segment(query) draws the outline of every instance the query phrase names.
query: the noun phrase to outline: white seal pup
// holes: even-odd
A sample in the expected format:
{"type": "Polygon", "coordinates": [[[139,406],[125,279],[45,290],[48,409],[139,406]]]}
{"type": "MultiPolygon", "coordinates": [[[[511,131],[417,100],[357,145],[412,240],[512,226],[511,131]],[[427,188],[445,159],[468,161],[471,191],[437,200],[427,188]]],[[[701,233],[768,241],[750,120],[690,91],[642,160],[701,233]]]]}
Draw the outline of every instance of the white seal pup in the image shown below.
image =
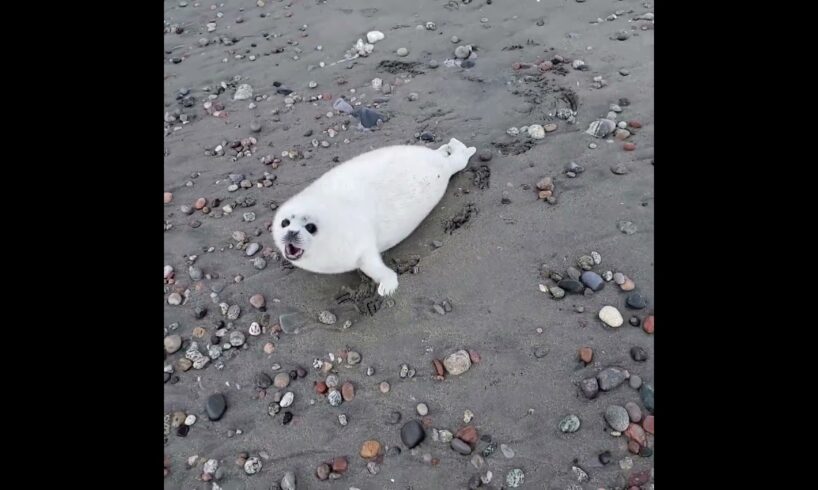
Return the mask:
{"type": "Polygon", "coordinates": [[[390,146],[365,153],[343,163],[327,172],[280,207],[273,222],[272,234],[276,245],[286,258],[296,266],[312,272],[329,274],[349,272],[358,269],[378,283],[378,293],[383,296],[391,295],[398,287],[397,273],[383,263],[381,253],[395,246],[411,234],[443,197],[451,176],[464,168],[476,150],[453,138],[436,150],[418,146],[390,146]]]}

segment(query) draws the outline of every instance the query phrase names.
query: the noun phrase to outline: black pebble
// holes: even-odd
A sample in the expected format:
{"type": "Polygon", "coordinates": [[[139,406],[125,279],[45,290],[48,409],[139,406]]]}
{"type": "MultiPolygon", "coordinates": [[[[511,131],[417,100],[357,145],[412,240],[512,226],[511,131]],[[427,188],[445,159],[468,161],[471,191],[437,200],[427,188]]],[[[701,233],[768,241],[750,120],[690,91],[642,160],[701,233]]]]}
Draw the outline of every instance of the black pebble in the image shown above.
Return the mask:
{"type": "Polygon", "coordinates": [[[475,62],[472,60],[463,60],[465,61],[461,62],[461,67],[466,69],[471,68],[475,66],[475,62]]]}
{"type": "Polygon", "coordinates": [[[208,397],[206,404],[206,412],[210,421],[217,421],[221,419],[226,411],[227,407],[227,402],[225,397],[223,394],[217,393],[208,397]]]}
{"type": "Polygon", "coordinates": [[[166,372],[165,374],[164,372],[164,383],[167,383],[171,378],[171,374],[166,372]]]}
{"type": "Polygon", "coordinates": [[[220,344],[221,340],[221,337],[218,336],[214,334],[214,335],[211,336],[210,340],[211,344],[216,345],[220,344]]]}
{"type": "Polygon", "coordinates": [[[386,452],[386,456],[391,457],[397,456],[401,454],[401,452],[402,452],[400,448],[396,446],[391,446],[386,452]]]}
{"type": "Polygon", "coordinates": [[[171,384],[175,384],[179,382],[180,380],[179,376],[177,375],[173,375],[171,378],[170,382],[171,384]]]}
{"type": "Polygon", "coordinates": [[[420,139],[424,141],[431,142],[435,140],[435,138],[433,134],[429,132],[424,132],[420,134],[420,139]]]}
{"type": "Polygon", "coordinates": [[[575,293],[581,293],[584,291],[585,287],[580,281],[568,278],[558,281],[558,287],[559,287],[568,292],[575,293]]]}
{"type": "Polygon", "coordinates": [[[265,389],[269,387],[273,384],[273,380],[265,373],[259,373],[255,379],[256,386],[261,389],[265,389]]]}
{"type": "Polygon", "coordinates": [[[304,368],[299,366],[299,367],[296,368],[296,371],[299,378],[303,378],[307,376],[307,372],[304,368]]]}
{"type": "Polygon", "coordinates": [[[605,451],[601,453],[600,453],[598,457],[601,464],[606,465],[610,463],[612,458],[611,452],[609,451],[605,451]]]}
{"type": "Polygon", "coordinates": [[[204,317],[207,313],[207,308],[199,305],[197,305],[193,307],[193,314],[196,319],[200,319],[204,317]]]}
{"type": "Polygon", "coordinates": [[[647,353],[643,347],[635,346],[630,349],[630,354],[633,360],[637,362],[644,362],[649,358],[647,353]]]}
{"type": "Polygon", "coordinates": [[[298,377],[298,372],[294,369],[292,370],[290,370],[288,374],[289,374],[291,380],[296,380],[298,377]]]}
{"type": "Polygon", "coordinates": [[[181,437],[186,437],[189,432],[190,428],[190,426],[186,425],[183,424],[177,428],[177,435],[181,437]]]}
{"type": "Polygon", "coordinates": [[[293,417],[293,416],[292,412],[288,411],[287,410],[284,414],[283,419],[283,425],[286,425],[290,423],[293,417]]]}
{"type": "Polygon", "coordinates": [[[638,317],[634,316],[632,316],[629,320],[630,325],[634,326],[635,327],[639,327],[641,323],[640,319],[638,317]]]}
{"type": "Polygon", "coordinates": [[[647,302],[640,293],[633,293],[629,294],[626,300],[626,304],[629,308],[636,309],[643,309],[647,306],[647,302]]]}
{"type": "Polygon", "coordinates": [[[426,435],[423,426],[416,420],[411,420],[405,424],[401,429],[401,433],[400,434],[402,442],[410,449],[414,448],[424,440],[426,435]]]}
{"type": "Polygon", "coordinates": [[[639,453],[639,456],[644,457],[649,457],[653,455],[653,452],[651,448],[647,447],[642,447],[639,453]]]}

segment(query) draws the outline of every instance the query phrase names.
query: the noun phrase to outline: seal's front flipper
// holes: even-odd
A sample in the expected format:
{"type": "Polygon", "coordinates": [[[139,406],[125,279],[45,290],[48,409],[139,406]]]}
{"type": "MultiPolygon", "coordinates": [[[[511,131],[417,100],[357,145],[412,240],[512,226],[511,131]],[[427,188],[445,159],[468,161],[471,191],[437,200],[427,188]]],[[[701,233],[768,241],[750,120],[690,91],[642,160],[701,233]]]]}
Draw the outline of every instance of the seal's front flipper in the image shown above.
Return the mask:
{"type": "Polygon", "coordinates": [[[395,292],[398,286],[398,278],[397,273],[385,265],[380,254],[376,250],[368,253],[362,258],[360,268],[365,274],[378,283],[378,293],[382,296],[390,296],[395,292]]]}

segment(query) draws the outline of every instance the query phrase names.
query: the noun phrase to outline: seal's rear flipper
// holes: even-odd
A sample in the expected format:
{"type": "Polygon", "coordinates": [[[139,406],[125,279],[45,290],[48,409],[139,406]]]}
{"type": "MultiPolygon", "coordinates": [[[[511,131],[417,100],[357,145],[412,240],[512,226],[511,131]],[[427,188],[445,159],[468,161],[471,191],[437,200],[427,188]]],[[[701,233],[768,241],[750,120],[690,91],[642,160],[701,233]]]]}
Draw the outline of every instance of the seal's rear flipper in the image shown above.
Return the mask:
{"type": "Polygon", "coordinates": [[[451,162],[452,167],[451,168],[453,174],[465,168],[468,163],[468,161],[476,152],[476,147],[466,147],[463,143],[453,137],[448,144],[442,146],[437,150],[444,153],[451,162]]]}

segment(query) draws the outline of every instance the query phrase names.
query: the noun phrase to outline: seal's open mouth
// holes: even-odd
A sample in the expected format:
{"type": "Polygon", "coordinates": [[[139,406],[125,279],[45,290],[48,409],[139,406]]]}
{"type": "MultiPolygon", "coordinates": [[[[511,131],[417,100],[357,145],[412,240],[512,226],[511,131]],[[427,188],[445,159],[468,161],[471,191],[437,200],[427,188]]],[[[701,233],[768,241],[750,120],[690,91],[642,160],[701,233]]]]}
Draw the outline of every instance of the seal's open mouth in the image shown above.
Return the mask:
{"type": "Polygon", "coordinates": [[[298,259],[304,254],[304,250],[295,246],[288,242],[285,247],[285,255],[288,260],[293,261],[298,259]]]}

